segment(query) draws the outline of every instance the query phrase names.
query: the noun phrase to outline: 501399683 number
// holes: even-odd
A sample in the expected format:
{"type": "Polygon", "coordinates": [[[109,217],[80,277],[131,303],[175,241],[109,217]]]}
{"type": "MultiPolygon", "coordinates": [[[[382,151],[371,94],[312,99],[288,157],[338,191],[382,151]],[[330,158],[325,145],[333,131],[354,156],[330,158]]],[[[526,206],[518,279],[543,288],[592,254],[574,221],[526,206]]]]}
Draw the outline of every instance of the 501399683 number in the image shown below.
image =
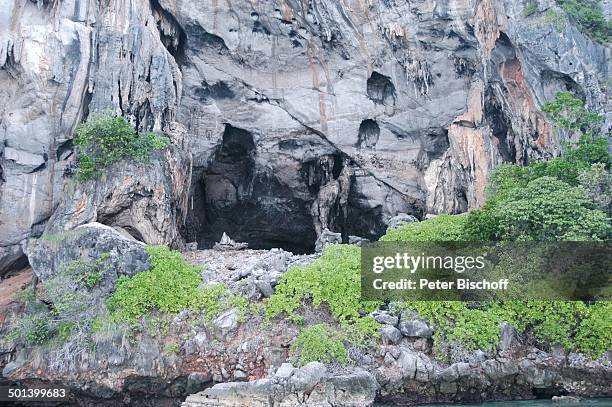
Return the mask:
{"type": "Polygon", "coordinates": [[[13,401],[61,401],[69,398],[69,393],[68,389],[60,387],[24,387],[2,386],[0,388],[0,402],[13,401]]]}

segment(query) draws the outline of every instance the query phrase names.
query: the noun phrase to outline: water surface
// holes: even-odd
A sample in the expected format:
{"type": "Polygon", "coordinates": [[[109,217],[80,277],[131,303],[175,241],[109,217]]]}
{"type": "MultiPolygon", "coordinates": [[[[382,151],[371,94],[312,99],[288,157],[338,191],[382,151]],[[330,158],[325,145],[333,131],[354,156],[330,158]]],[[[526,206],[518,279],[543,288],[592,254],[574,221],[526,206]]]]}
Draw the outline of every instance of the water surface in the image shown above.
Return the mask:
{"type": "MultiPolygon", "coordinates": [[[[554,403],[550,400],[538,400],[516,401],[495,402],[491,402],[476,404],[438,404],[420,405],[420,407],[455,407],[462,405],[473,407],[570,407],[574,406],[583,407],[612,407],[612,398],[601,398],[599,399],[582,399],[579,403],[561,402],[556,402],[554,403]]],[[[396,406],[386,405],[380,404],[376,404],[375,407],[398,407],[396,406]]]]}

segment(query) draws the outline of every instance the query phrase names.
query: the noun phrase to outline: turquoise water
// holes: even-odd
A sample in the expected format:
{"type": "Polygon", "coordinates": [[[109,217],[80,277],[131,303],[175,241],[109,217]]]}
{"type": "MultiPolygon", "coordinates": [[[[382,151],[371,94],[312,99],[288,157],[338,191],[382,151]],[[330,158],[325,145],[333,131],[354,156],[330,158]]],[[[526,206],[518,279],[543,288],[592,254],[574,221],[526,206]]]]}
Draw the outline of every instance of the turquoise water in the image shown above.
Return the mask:
{"type": "MultiPolygon", "coordinates": [[[[498,402],[493,402],[477,404],[468,404],[464,406],[483,407],[570,407],[574,406],[585,407],[612,407],[612,399],[607,398],[605,399],[585,399],[580,401],[580,403],[576,403],[560,402],[554,403],[550,400],[536,400],[520,401],[498,402]]],[[[431,405],[431,404],[426,407],[456,407],[461,404],[439,404],[431,405]]],[[[376,407],[394,407],[387,405],[376,405],[376,407]]],[[[421,405],[422,407],[426,405],[421,405]]]]}

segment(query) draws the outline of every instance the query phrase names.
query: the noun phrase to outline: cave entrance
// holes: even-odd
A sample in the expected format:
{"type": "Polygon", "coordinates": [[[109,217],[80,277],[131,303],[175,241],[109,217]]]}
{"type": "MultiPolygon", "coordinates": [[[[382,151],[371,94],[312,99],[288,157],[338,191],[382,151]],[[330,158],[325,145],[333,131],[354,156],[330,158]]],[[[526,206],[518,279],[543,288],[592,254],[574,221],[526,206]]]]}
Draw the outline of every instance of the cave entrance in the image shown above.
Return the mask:
{"type": "Polygon", "coordinates": [[[287,176],[284,169],[265,164],[269,161],[265,156],[259,157],[253,136],[250,132],[227,124],[225,128],[221,144],[206,167],[194,168],[190,213],[187,221],[186,234],[187,240],[197,242],[200,249],[211,248],[221,237],[224,232],[237,242],[247,242],[252,249],[263,249],[280,248],[296,253],[310,253],[314,251],[316,236],[308,201],[295,196],[295,191],[280,180],[287,176]]]}

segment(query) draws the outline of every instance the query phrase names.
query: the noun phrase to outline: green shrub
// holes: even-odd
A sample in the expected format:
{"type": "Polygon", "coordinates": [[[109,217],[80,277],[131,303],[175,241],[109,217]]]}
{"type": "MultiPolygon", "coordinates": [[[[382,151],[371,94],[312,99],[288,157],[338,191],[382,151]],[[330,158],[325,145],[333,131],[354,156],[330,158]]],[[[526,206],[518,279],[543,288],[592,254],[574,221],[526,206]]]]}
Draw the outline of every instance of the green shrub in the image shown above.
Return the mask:
{"type": "Polygon", "coordinates": [[[323,304],[328,307],[332,316],[342,322],[353,322],[360,318],[363,313],[368,313],[376,309],[376,303],[361,300],[360,275],[360,249],[354,246],[346,245],[334,245],[327,248],[319,259],[307,266],[292,267],[283,275],[273,295],[266,300],[266,313],[269,319],[284,313],[291,319],[299,321],[301,317],[296,312],[309,301],[316,308],[323,304]]]}
{"type": "Polygon", "coordinates": [[[51,334],[49,326],[49,320],[45,317],[40,317],[33,320],[32,326],[31,330],[27,331],[25,336],[27,344],[39,344],[43,343],[51,337],[51,334]]]}
{"type": "Polygon", "coordinates": [[[612,173],[606,169],[604,163],[600,163],[591,165],[591,168],[581,171],[578,177],[578,182],[580,186],[585,192],[587,196],[591,199],[597,208],[605,212],[610,216],[612,216],[612,173]]]}
{"type": "Polygon", "coordinates": [[[524,188],[517,188],[510,191],[505,199],[497,203],[494,208],[494,217],[498,220],[499,238],[503,240],[606,240],[610,234],[610,218],[603,212],[593,208],[593,204],[581,188],[571,186],[557,179],[550,177],[541,177],[532,181],[524,188]]]}
{"type": "Polygon", "coordinates": [[[383,241],[459,241],[463,239],[464,233],[464,228],[467,221],[467,216],[463,215],[440,215],[431,219],[420,222],[413,222],[396,229],[390,231],[379,240],[383,241]]]}
{"type": "Polygon", "coordinates": [[[369,314],[378,307],[379,303],[361,300],[360,269],[360,249],[354,246],[344,245],[334,245],[325,249],[321,257],[310,265],[290,268],[282,277],[273,295],[265,301],[265,311],[268,319],[283,315],[298,323],[304,322],[299,312],[304,307],[310,306],[317,308],[324,306],[339,323],[341,328],[334,330],[321,324],[304,329],[300,334],[293,348],[299,355],[299,362],[304,364],[314,360],[328,362],[333,359],[341,363],[348,361],[348,354],[344,346],[345,342],[358,347],[366,347],[372,338],[378,337],[378,325],[369,314]]]}
{"type": "Polygon", "coordinates": [[[103,282],[104,276],[109,270],[111,266],[109,253],[102,253],[98,259],[86,260],[81,259],[72,261],[65,266],[63,272],[67,273],[73,280],[84,285],[88,288],[93,288],[103,282]]]}
{"type": "Polygon", "coordinates": [[[600,126],[603,120],[603,116],[588,110],[581,99],[577,98],[570,92],[557,92],[555,100],[546,102],[542,109],[549,116],[555,126],[563,130],[572,132],[579,131],[584,135],[593,137],[599,134],[600,126]]]}
{"type": "Polygon", "coordinates": [[[434,327],[434,340],[437,345],[456,342],[468,350],[483,349],[494,349],[498,346],[500,325],[504,320],[516,328],[519,333],[531,332],[543,347],[562,346],[570,350],[581,350],[596,358],[612,348],[612,344],[606,332],[610,332],[610,302],[604,302],[588,307],[583,302],[561,301],[511,301],[490,303],[470,304],[459,302],[422,302],[396,303],[398,310],[414,310],[434,327]]]}
{"type": "Polygon", "coordinates": [[[342,332],[333,328],[326,324],[318,324],[303,329],[294,341],[291,347],[291,351],[297,358],[297,365],[302,366],[314,361],[318,361],[324,363],[328,363],[335,361],[341,364],[346,364],[349,359],[347,350],[344,344],[346,337],[342,332]]]}
{"type": "Polygon", "coordinates": [[[164,353],[168,355],[178,354],[180,352],[180,348],[179,344],[175,343],[170,343],[166,345],[164,349],[164,353]]]}
{"type": "Polygon", "coordinates": [[[604,43],[609,42],[612,31],[612,27],[609,20],[607,20],[603,12],[601,0],[557,0],[557,2],[576,22],[579,28],[584,32],[589,35],[595,40],[604,43]]]}
{"type": "Polygon", "coordinates": [[[117,282],[115,291],[109,298],[106,303],[115,321],[133,322],[156,311],[173,314],[185,309],[192,309],[200,313],[204,313],[207,319],[213,318],[230,307],[236,307],[240,313],[246,312],[247,300],[232,294],[222,285],[214,285],[201,288],[200,268],[188,264],[179,252],[173,251],[164,246],[148,246],[146,250],[151,258],[151,269],[137,274],[131,278],[121,277],[117,282]]]}
{"type": "Polygon", "coordinates": [[[596,358],[612,349],[612,337],[610,334],[612,331],[612,302],[606,301],[596,303],[588,308],[585,316],[580,323],[576,337],[576,343],[578,348],[592,357],[596,358]]]}
{"type": "Polygon", "coordinates": [[[77,127],[74,139],[75,144],[79,146],[78,167],[77,176],[83,181],[94,178],[100,171],[113,163],[123,159],[133,159],[146,160],[152,151],[166,148],[169,144],[169,140],[165,137],[150,133],[139,135],[123,117],[108,115],[91,115],[88,120],[77,127]]]}

